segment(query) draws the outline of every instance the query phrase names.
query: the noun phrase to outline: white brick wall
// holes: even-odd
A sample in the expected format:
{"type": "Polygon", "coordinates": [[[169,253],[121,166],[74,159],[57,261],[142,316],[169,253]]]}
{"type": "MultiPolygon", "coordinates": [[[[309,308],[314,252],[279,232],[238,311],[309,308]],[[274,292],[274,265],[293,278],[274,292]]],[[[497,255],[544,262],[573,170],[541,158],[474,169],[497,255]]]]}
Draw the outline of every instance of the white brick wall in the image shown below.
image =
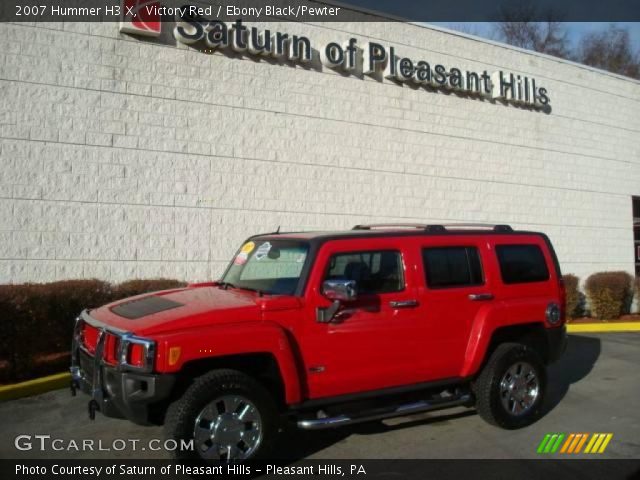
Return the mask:
{"type": "Polygon", "coordinates": [[[640,195],[640,83],[546,57],[418,26],[397,23],[289,24],[270,22],[267,28],[307,35],[315,46],[356,36],[360,45],[369,38],[396,47],[396,54],[476,71],[502,69],[534,77],[548,89],[553,110],[548,114],[363,78],[342,76],[324,67],[321,71],[217,54],[209,55],[181,45],[164,45],[119,34],[116,24],[0,24],[3,41],[0,58],[0,282],[48,281],[56,279],[94,277],[111,280],[164,276],[196,281],[217,277],[241,241],[253,233],[275,230],[342,229],[357,223],[378,221],[495,222],[547,232],[553,240],[565,272],[583,276],[599,270],[622,269],[633,272],[631,195],[640,195]]]}

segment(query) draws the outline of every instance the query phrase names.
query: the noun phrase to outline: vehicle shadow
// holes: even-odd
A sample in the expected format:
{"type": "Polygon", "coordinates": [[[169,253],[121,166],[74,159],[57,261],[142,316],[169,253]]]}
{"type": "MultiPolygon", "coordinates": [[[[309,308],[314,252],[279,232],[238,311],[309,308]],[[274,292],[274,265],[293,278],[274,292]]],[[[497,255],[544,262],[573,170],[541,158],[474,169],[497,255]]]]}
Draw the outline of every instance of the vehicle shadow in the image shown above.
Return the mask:
{"type": "Polygon", "coordinates": [[[546,395],[546,400],[543,406],[543,416],[547,414],[555,408],[565,396],[569,390],[571,385],[582,380],[591,372],[601,353],[601,343],[600,338],[577,335],[569,335],[568,340],[567,348],[563,356],[555,363],[548,367],[548,385],[546,395]]]}

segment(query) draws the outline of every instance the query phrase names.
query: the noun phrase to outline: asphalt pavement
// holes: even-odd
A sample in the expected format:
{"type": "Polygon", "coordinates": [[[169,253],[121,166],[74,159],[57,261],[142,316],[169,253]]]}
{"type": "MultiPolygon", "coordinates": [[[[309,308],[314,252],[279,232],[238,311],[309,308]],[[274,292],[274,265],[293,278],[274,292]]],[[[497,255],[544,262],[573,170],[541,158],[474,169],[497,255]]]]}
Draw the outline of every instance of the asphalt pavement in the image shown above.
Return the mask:
{"type": "MultiPolygon", "coordinates": [[[[381,421],[333,430],[313,432],[294,431],[281,439],[277,449],[278,456],[290,459],[405,459],[409,458],[476,459],[506,459],[539,458],[536,449],[546,433],[613,433],[605,452],[597,458],[640,458],[640,333],[571,334],[567,351],[560,361],[549,368],[549,382],[544,415],[536,424],[520,430],[508,431],[487,425],[472,409],[460,408],[381,421]]],[[[98,414],[95,421],[90,421],[87,414],[87,396],[71,397],[68,390],[60,390],[0,404],[0,458],[91,458],[95,459],[168,458],[168,453],[161,449],[163,436],[161,427],[141,427],[124,420],[110,419],[98,414]],[[80,445],[86,440],[93,441],[94,450],[77,451],[72,444],[80,445]],[[41,440],[35,435],[50,435],[44,439],[45,451],[40,450],[41,440]],[[60,450],[53,450],[52,439],[60,439],[54,446],[60,450]],[[19,435],[18,445],[27,450],[18,450],[15,445],[19,435]]],[[[582,452],[577,458],[596,458],[582,452]]]]}

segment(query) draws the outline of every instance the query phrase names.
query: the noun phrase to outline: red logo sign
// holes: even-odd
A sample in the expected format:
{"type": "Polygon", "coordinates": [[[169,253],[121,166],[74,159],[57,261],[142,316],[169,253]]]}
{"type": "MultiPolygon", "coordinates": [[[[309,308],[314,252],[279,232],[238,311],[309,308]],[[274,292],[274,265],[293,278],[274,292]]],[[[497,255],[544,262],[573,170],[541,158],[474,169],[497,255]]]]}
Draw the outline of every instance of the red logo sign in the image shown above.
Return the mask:
{"type": "Polygon", "coordinates": [[[120,32],[156,37],[160,35],[161,31],[161,16],[159,12],[160,3],[156,0],[123,0],[122,6],[123,12],[123,18],[120,24],[120,32]]]}

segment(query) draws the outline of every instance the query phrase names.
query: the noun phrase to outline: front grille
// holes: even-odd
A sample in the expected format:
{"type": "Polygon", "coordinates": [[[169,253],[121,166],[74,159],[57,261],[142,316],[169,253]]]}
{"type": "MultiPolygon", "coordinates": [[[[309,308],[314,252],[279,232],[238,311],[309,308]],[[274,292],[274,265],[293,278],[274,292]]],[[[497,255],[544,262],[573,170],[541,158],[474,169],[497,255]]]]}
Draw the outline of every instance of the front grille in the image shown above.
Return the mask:
{"type": "Polygon", "coordinates": [[[77,376],[98,385],[100,384],[101,365],[110,366],[120,370],[125,370],[139,372],[151,372],[153,368],[156,349],[154,341],[131,334],[120,330],[116,331],[93,320],[85,310],[77,320],[74,333],[71,372],[77,376]],[[137,356],[132,356],[132,352],[136,352],[137,356]]]}
{"type": "Polygon", "coordinates": [[[81,345],[86,352],[91,355],[95,355],[101,333],[104,336],[103,341],[104,342],[102,356],[106,363],[113,365],[117,364],[118,360],[117,356],[120,340],[120,336],[108,331],[106,332],[83,321],[81,328],[81,345]]]}
{"type": "Polygon", "coordinates": [[[79,367],[83,377],[91,382],[93,378],[95,366],[94,363],[94,358],[88,354],[80,350],[79,357],[79,367]]]}

